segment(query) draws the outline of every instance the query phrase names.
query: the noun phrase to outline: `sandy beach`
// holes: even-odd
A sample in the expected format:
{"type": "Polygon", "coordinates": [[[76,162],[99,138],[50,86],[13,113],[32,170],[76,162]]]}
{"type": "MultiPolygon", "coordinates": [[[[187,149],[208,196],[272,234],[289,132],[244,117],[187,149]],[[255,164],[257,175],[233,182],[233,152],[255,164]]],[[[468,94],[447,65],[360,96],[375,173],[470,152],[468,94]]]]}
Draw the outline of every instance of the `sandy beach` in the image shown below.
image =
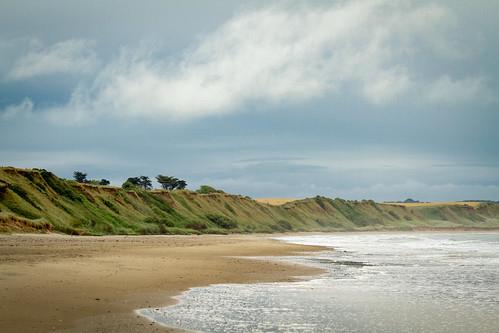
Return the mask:
{"type": "Polygon", "coordinates": [[[51,234],[53,235],[0,235],[0,332],[175,332],[170,329],[152,323],[134,313],[137,308],[162,306],[176,302],[172,297],[192,287],[218,283],[243,283],[273,281],[290,281],[296,276],[319,274],[318,269],[297,265],[273,262],[269,260],[250,260],[239,256],[281,256],[306,251],[315,251],[322,248],[287,244],[261,236],[234,235],[228,236],[205,235],[201,236],[134,236],[76,237],[51,234]]]}

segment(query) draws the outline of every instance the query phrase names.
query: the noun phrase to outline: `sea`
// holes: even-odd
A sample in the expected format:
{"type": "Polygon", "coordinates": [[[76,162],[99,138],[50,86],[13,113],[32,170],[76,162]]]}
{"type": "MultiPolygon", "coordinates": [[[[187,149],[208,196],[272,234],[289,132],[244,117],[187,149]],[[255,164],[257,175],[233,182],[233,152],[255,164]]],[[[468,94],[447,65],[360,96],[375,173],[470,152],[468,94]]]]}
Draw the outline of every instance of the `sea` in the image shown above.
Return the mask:
{"type": "Polygon", "coordinates": [[[323,268],[324,274],[295,282],[244,284],[220,284],[191,289],[178,297],[179,302],[172,306],[150,309],[138,309],[138,313],[159,324],[196,332],[445,332],[453,333],[499,332],[499,232],[406,232],[374,233],[341,233],[278,237],[282,241],[291,243],[327,246],[327,250],[316,253],[283,258],[264,258],[268,260],[291,261],[323,268]]]}

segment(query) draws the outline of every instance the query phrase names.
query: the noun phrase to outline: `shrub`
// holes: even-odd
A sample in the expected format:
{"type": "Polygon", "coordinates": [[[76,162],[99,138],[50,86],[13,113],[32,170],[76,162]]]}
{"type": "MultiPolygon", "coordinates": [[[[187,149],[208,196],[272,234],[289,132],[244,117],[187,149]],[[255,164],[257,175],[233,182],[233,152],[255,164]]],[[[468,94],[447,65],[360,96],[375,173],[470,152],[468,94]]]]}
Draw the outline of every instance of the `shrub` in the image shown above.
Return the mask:
{"type": "Polygon", "coordinates": [[[196,221],[191,221],[193,222],[189,222],[184,226],[187,228],[196,230],[201,231],[201,230],[205,230],[207,229],[207,225],[205,223],[196,221]]]}
{"type": "Polygon", "coordinates": [[[293,227],[288,221],[284,220],[280,220],[279,219],[278,224],[282,229],[287,230],[288,230],[288,231],[293,229],[293,227]]]}
{"type": "Polygon", "coordinates": [[[139,227],[138,232],[141,234],[150,234],[148,235],[160,234],[161,232],[161,231],[159,227],[160,226],[148,224],[150,225],[143,225],[139,227]]]}
{"type": "Polygon", "coordinates": [[[289,231],[293,229],[293,227],[288,221],[284,220],[279,220],[277,223],[270,226],[269,226],[272,230],[270,231],[284,232],[289,231]]]}
{"type": "Polygon", "coordinates": [[[53,190],[57,193],[63,196],[72,201],[76,201],[83,202],[83,197],[77,193],[69,186],[62,180],[57,177],[52,173],[42,169],[40,172],[42,177],[53,190]]]}
{"type": "Polygon", "coordinates": [[[67,207],[54,198],[49,198],[50,201],[57,207],[61,209],[67,213],[71,215],[73,214],[72,210],[67,207]]]}
{"type": "Polygon", "coordinates": [[[315,219],[315,222],[321,226],[324,227],[328,225],[329,224],[325,221],[321,219],[315,219]]]}
{"type": "Polygon", "coordinates": [[[212,214],[207,214],[206,217],[209,221],[224,229],[230,229],[237,228],[237,222],[233,220],[222,215],[212,214]]]}
{"type": "Polygon", "coordinates": [[[10,189],[13,191],[20,197],[29,203],[33,206],[38,209],[40,209],[40,207],[31,199],[26,191],[21,187],[15,184],[11,184],[13,185],[10,185],[10,189]]]}
{"type": "Polygon", "coordinates": [[[163,212],[170,213],[174,213],[174,209],[171,207],[169,203],[157,196],[150,192],[142,191],[140,191],[139,194],[140,196],[148,205],[153,206],[157,208],[163,212]]]}
{"type": "Polygon", "coordinates": [[[401,219],[400,218],[396,213],[392,211],[388,211],[388,214],[392,217],[397,220],[401,219]]]}
{"type": "Polygon", "coordinates": [[[204,233],[209,234],[227,235],[228,235],[228,232],[226,230],[217,228],[209,228],[205,230],[204,233]]]}
{"type": "Polygon", "coordinates": [[[126,190],[135,190],[139,188],[139,186],[133,182],[129,180],[127,180],[122,184],[122,188],[126,190]]]}
{"type": "Polygon", "coordinates": [[[65,234],[72,235],[81,235],[86,233],[87,232],[71,227],[72,226],[62,225],[56,224],[54,228],[55,230],[65,234]]]}
{"type": "Polygon", "coordinates": [[[19,196],[24,199],[26,199],[28,197],[28,193],[21,187],[15,184],[11,184],[13,185],[10,185],[10,189],[16,193],[19,196]]]}
{"type": "Polygon", "coordinates": [[[315,202],[324,210],[326,210],[326,207],[324,202],[324,198],[323,198],[320,196],[316,196],[314,199],[315,202]]]}
{"type": "Polygon", "coordinates": [[[0,194],[2,194],[6,192],[8,188],[8,184],[1,182],[0,183],[0,194]]]}
{"type": "Polygon", "coordinates": [[[106,206],[114,212],[118,214],[120,214],[119,209],[111,202],[105,199],[103,199],[103,202],[105,206],[106,206]]]}
{"type": "Polygon", "coordinates": [[[189,229],[174,227],[166,227],[162,229],[160,224],[161,233],[164,234],[187,235],[198,234],[202,234],[198,231],[193,229],[189,229]]]}
{"type": "Polygon", "coordinates": [[[148,217],[144,219],[144,222],[147,223],[157,224],[161,226],[168,227],[173,227],[175,226],[173,222],[168,220],[169,219],[163,218],[152,217],[148,217]]]}
{"type": "Polygon", "coordinates": [[[201,185],[200,188],[195,192],[202,194],[219,193],[225,193],[224,191],[216,189],[210,186],[206,185],[201,185]]]}
{"type": "Polygon", "coordinates": [[[23,176],[31,182],[34,182],[35,180],[33,175],[32,172],[23,172],[21,173],[22,175],[23,176]]]}
{"type": "Polygon", "coordinates": [[[15,206],[11,206],[9,207],[8,207],[12,212],[22,217],[23,217],[34,220],[37,219],[41,218],[41,216],[34,214],[31,212],[20,207],[15,206]]]}
{"type": "Polygon", "coordinates": [[[226,202],[225,204],[224,202],[224,207],[229,211],[234,214],[236,214],[236,212],[230,204],[226,202]]]}

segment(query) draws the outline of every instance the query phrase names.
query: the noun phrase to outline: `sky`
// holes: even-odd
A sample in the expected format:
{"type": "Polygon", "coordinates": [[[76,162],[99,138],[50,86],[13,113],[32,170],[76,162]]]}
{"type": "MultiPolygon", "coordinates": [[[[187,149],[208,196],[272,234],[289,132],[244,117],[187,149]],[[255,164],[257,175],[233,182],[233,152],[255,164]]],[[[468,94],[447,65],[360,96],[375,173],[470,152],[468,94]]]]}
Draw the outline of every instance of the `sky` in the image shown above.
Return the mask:
{"type": "Polygon", "coordinates": [[[394,1],[390,0],[356,1],[122,1],[100,0],[75,1],[57,0],[34,1],[4,0],[0,1],[0,165],[45,168],[68,179],[76,169],[86,172],[91,179],[107,178],[116,186],[131,176],[167,174],[186,180],[191,190],[205,184],[252,197],[308,197],[318,195],[351,199],[445,201],[475,199],[499,200],[499,2],[494,0],[460,1],[394,1]]]}

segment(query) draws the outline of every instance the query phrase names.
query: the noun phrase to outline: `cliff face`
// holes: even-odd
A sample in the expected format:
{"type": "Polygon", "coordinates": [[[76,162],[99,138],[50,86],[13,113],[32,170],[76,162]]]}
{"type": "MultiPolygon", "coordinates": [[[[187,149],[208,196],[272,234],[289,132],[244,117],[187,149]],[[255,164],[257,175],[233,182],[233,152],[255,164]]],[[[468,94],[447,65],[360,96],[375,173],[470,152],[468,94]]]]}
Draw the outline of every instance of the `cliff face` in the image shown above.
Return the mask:
{"type": "Polygon", "coordinates": [[[399,205],[381,204],[370,201],[351,201],[318,197],[290,202],[279,207],[257,202],[247,197],[219,193],[209,194],[200,194],[186,190],[169,192],[165,191],[127,191],[116,187],[81,184],[59,178],[49,171],[34,169],[0,168],[0,232],[42,232],[49,231],[73,234],[160,234],[309,231],[406,230],[421,228],[499,228],[499,204],[483,203],[477,207],[459,206],[405,207],[399,205]]]}

